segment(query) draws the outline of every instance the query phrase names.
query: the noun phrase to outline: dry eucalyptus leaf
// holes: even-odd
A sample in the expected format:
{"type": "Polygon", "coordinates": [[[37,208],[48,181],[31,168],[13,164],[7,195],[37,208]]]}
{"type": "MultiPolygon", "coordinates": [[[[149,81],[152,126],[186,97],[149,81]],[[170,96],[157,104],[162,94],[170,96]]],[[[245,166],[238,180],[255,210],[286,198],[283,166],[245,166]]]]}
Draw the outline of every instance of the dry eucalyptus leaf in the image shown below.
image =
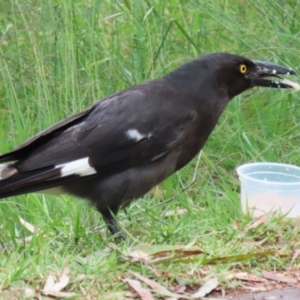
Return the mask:
{"type": "Polygon", "coordinates": [[[168,211],[165,213],[166,218],[168,216],[177,216],[185,214],[187,211],[187,209],[181,209],[177,208],[179,209],[168,211]]]}
{"type": "Polygon", "coordinates": [[[252,229],[257,227],[261,225],[266,222],[267,218],[267,215],[263,215],[258,218],[252,221],[246,228],[247,229],[252,229]]]}
{"type": "Polygon", "coordinates": [[[294,264],[295,260],[299,257],[300,253],[300,249],[296,249],[294,252],[291,262],[291,266],[294,264]]]}
{"type": "Polygon", "coordinates": [[[200,288],[196,293],[192,294],[192,297],[195,298],[205,297],[206,295],[210,293],[217,287],[219,283],[217,278],[211,278],[203,285],[200,288]]]}
{"type": "Polygon", "coordinates": [[[36,297],[37,295],[36,290],[29,288],[25,288],[24,290],[24,294],[25,298],[29,298],[36,297]]]}
{"type": "Polygon", "coordinates": [[[267,279],[280,282],[291,283],[296,284],[298,282],[297,279],[290,277],[284,275],[279,273],[275,273],[267,271],[262,271],[263,276],[267,279]]]}
{"type": "Polygon", "coordinates": [[[232,228],[237,231],[240,231],[241,229],[241,227],[238,221],[239,220],[234,220],[232,224],[232,228]]]}
{"type": "Polygon", "coordinates": [[[52,290],[54,285],[55,285],[55,280],[54,276],[50,274],[47,278],[45,285],[43,289],[43,292],[46,293],[48,291],[52,290]]]}
{"type": "Polygon", "coordinates": [[[19,216],[19,220],[22,225],[29,231],[32,233],[38,233],[36,232],[40,231],[40,229],[31,224],[20,217],[19,216]]]}
{"type": "Polygon", "coordinates": [[[127,257],[133,262],[138,262],[143,261],[141,262],[146,262],[150,260],[150,255],[147,253],[136,249],[126,254],[127,257]]]}
{"type": "Polygon", "coordinates": [[[60,292],[68,285],[70,279],[69,274],[69,267],[65,266],[60,277],[59,278],[57,282],[55,282],[55,279],[53,275],[49,275],[46,281],[46,283],[43,289],[42,293],[45,295],[50,295],[54,297],[70,297],[70,296],[75,294],[73,293],[60,292]],[[63,296],[61,295],[66,295],[68,294],[69,296],[63,296]]]}
{"type": "Polygon", "coordinates": [[[135,272],[129,271],[130,273],[151,287],[153,291],[154,292],[159,295],[164,297],[164,299],[166,298],[185,299],[193,299],[189,296],[184,295],[180,294],[177,294],[170,291],[166,288],[160,284],[155,281],[145,277],[140,274],[135,272]]]}
{"type": "Polygon", "coordinates": [[[267,288],[263,286],[251,286],[243,285],[242,287],[245,289],[249,290],[254,293],[260,292],[264,292],[267,291],[267,288]]]}
{"type": "Polygon", "coordinates": [[[71,292],[67,292],[55,291],[48,291],[47,294],[44,294],[44,291],[43,293],[44,295],[53,297],[58,298],[64,298],[76,296],[76,294],[71,292]]]}
{"type": "Polygon", "coordinates": [[[253,282],[265,282],[265,279],[258,277],[254,275],[250,274],[246,272],[237,272],[239,273],[234,273],[229,275],[228,280],[230,276],[232,280],[233,279],[236,279],[244,281],[253,282]]]}
{"type": "Polygon", "coordinates": [[[141,298],[143,300],[154,300],[154,298],[150,291],[149,291],[141,286],[141,284],[138,280],[134,280],[127,278],[123,280],[128,283],[130,286],[130,287],[134,289],[141,298]]]}

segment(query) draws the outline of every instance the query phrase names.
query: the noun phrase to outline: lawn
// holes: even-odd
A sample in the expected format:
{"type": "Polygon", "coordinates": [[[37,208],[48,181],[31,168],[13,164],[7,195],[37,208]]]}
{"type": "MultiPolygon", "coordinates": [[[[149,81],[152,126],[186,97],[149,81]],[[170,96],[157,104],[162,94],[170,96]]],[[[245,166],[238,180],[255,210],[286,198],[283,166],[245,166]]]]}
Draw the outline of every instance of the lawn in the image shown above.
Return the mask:
{"type": "MultiPolygon", "coordinates": [[[[88,203],[68,196],[57,197],[32,194],[5,199],[0,204],[0,292],[0,299],[24,299],[24,288],[42,290],[49,275],[59,277],[69,267],[69,282],[63,291],[76,294],[72,299],[124,299],[130,289],[125,279],[136,278],[131,271],[152,279],[173,291],[178,291],[178,287],[185,287],[185,293],[192,293],[210,278],[219,278],[218,290],[228,290],[246,285],[235,274],[243,272],[263,279],[263,271],[286,272],[289,277],[299,266],[300,260],[290,260],[294,252],[300,248],[300,224],[277,215],[271,215],[259,225],[251,226],[251,218],[241,213],[239,199],[239,183],[235,169],[242,163],[256,161],[269,161],[299,164],[299,150],[300,94],[291,90],[253,89],[232,100],[203,150],[198,165],[196,159],[161,185],[120,213],[119,220],[128,236],[128,242],[117,242],[107,233],[101,217],[88,203]],[[156,253],[144,260],[133,257],[134,249],[141,249],[143,254],[156,253]],[[179,249],[191,249],[190,253],[182,250],[184,257],[179,258],[176,252],[161,251],[179,249]],[[196,170],[196,183],[181,191],[191,181],[196,170]],[[167,259],[157,262],[152,261],[162,256],[167,259]],[[233,259],[215,260],[229,256],[233,259]],[[240,255],[246,255],[246,259],[242,261],[240,255]],[[171,202],[163,203],[172,196],[171,202]]],[[[89,106],[96,100],[140,82],[162,76],[187,61],[205,53],[221,51],[243,55],[251,59],[265,60],[291,67],[300,74],[300,0],[263,1],[253,0],[187,1],[82,0],[66,1],[0,0],[0,153],[9,151],[32,135],[56,122],[89,106]]]]}

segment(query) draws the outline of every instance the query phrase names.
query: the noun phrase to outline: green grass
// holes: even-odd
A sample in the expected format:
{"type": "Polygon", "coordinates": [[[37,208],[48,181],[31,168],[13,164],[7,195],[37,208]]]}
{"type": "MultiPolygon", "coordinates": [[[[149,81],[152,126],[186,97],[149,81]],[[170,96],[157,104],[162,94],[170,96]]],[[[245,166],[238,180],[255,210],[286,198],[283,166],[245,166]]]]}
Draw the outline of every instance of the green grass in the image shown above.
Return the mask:
{"type": "MultiPolygon", "coordinates": [[[[76,1],[36,1],[0,0],[0,153],[9,151],[32,135],[61,119],[85,108],[96,100],[140,82],[161,76],[181,64],[195,57],[208,52],[223,51],[244,55],[254,59],[267,60],[289,66],[300,72],[300,1],[293,0],[269,1],[246,0],[234,1],[136,1],[130,0],[76,1]]],[[[281,248],[286,251],[300,247],[299,229],[274,217],[257,229],[249,230],[244,229],[251,219],[241,214],[239,203],[239,185],[234,169],[246,161],[272,161],[299,164],[299,123],[300,117],[299,94],[289,91],[254,89],[233,100],[226,109],[203,151],[195,184],[184,192],[179,192],[192,178],[196,161],[174,175],[160,187],[165,193],[148,194],[118,215],[132,244],[172,245],[179,244],[186,245],[194,241],[209,257],[228,256],[281,248]],[[164,217],[165,212],[178,208],[187,208],[187,213],[180,216],[164,217]],[[167,205],[156,205],[175,193],[179,195],[167,205]],[[239,232],[232,228],[233,220],[238,220],[242,228],[239,232]],[[285,240],[283,247],[278,241],[278,236],[285,240]]],[[[66,289],[88,299],[103,299],[103,295],[128,289],[120,279],[127,275],[127,269],[149,276],[155,276],[152,269],[142,264],[134,264],[123,259],[122,251],[128,248],[126,242],[110,248],[113,239],[101,231],[94,231],[95,227],[104,225],[101,217],[85,202],[66,196],[59,197],[36,195],[25,195],[4,200],[0,204],[0,289],[23,287],[42,288],[49,274],[59,274],[66,263],[71,267],[71,282],[66,289]],[[28,243],[25,238],[31,234],[19,221],[20,216],[41,230],[28,243]]],[[[157,270],[164,271],[170,275],[157,279],[166,284],[179,283],[200,284],[201,256],[198,261],[190,264],[168,263],[156,266],[157,270]],[[197,270],[194,277],[185,275],[192,269],[197,270]]],[[[235,269],[247,270],[259,274],[261,269],[283,269],[290,260],[274,257],[222,264],[209,268],[209,273],[222,277],[225,272],[235,269]]]]}

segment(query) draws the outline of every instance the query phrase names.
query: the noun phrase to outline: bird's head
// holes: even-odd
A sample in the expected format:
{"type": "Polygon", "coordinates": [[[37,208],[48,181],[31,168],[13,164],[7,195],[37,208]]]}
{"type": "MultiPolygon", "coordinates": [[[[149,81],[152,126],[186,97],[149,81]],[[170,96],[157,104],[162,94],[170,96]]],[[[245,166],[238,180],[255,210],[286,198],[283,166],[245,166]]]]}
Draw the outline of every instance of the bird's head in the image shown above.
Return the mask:
{"type": "Polygon", "coordinates": [[[204,56],[200,60],[204,59],[207,63],[208,61],[206,69],[210,74],[215,74],[219,86],[227,90],[227,93],[230,99],[248,89],[254,87],[286,88],[291,88],[300,89],[300,85],[292,81],[282,78],[282,75],[296,75],[295,71],[289,68],[268,62],[262,61],[250,60],[244,57],[225,53],[215,53],[204,56]]]}

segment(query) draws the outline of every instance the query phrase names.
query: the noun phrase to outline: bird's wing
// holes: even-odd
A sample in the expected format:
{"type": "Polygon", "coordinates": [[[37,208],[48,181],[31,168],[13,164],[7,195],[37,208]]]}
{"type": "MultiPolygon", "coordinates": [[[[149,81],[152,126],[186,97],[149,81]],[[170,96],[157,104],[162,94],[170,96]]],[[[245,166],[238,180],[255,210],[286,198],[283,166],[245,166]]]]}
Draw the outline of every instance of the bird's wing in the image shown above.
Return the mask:
{"type": "Polygon", "coordinates": [[[147,95],[138,91],[132,91],[129,93],[121,94],[103,101],[98,104],[87,116],[57,135],[52,137],[41,145],[32,150],[28,156],[17,164],[20,170],[25,171],[30,171],[38,168],[56,165],[60,165],[88,157],[89,162],[95,169],[105,173],[112,173],[120,171],[134,165],[142,164],[146,164],[158,159],[168,153],[176,143],[182,133],[184,124],[186,121],[186,114],[181,110],[177,114],[171,109],[170,104],[157,106],[157,101],[146,101],[147,95]]]}
{"type": "Polygon", "coordinates": [[[189,111],[183,108],[175,111],[172,103],[159,96],[149,99],[149,93],[138,90],[129,90],[106,99],[94,105],[93,109],[80,116],[75,123],[70,121],[67,126],[57,127],[53,130],[44,131],[43,140],[38,142],[38,137],[17,150],[21,158],[15,163],[18,173],[0,182],[0,195],[12,195],[11,191],[7,194],[7,189],[20,193],[43,189],[62,184],[80,176],[107,175],[117,173],[136,165],[148,164],[161,158],[169,153],[178,143],[184,133],[184,125],[191,120],[189,111]]]}

